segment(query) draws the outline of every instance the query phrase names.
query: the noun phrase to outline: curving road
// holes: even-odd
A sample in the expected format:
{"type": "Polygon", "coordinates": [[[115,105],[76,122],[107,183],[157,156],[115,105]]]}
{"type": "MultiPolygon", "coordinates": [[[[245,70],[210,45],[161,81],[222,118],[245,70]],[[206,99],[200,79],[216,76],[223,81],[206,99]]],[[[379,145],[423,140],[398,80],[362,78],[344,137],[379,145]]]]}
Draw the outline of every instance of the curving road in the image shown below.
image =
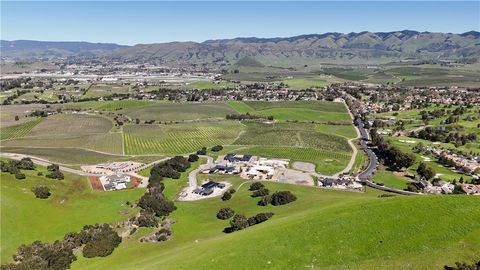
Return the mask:
{"type": "Polygon", "coordinates": [[[364,126],[363,122],[358,118],[355,123],[360,132],[361,136],[361,140],[360,141],[361,147],[366,153],[368,157],[369,161],[369,162],[366,169],[359,174],[358,177],[361,181],[365,181],[368,180],[377,169],[378,165],[378,159],[374,152],[367,146],[367,142],[369,139],[369,135],[364,126]]]}
{"type": "Polygon", "coordinates": [[[213,158],[209,156],[204,155],[198,156],[207,158],[207,162],[206,163],[201,165],[196,169],[191,171],[188,176],[189,182],[189,186],[192,188],[196,188],[198,185],[197,178],[197,174],[201,171],[209,169],[213,166],[213,158]]]}

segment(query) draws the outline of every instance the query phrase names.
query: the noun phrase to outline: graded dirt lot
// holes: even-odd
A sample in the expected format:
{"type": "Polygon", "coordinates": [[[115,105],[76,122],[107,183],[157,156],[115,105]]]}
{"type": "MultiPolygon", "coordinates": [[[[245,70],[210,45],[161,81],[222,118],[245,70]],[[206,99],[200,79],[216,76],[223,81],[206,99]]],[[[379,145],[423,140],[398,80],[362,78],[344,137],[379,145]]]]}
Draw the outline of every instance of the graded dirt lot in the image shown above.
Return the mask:
{"type": "Polygon", "coordinates": [[[315,172],[315,165],[311,163],[307,162],[305,162],[295,161],[294,163],[293,161],[292,167],[297,170],[308,172],[315,172]]]}

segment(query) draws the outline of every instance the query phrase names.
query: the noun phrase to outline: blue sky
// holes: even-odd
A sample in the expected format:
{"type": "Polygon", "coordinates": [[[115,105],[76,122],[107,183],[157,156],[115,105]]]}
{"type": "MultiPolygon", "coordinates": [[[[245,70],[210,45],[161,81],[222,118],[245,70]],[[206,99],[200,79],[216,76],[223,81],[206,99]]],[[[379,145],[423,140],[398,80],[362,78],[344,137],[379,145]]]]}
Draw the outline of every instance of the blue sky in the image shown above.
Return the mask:
{"type": "Polygon", "coordinates": [[[218,2],[160,2],[156,1],[142,2],[125,1],[91,2],[56,1],[52,2],[1,1],[1,39],[13,40],[18,39],[65,41],[113,42],[121,44],[129,44],[180,41],[203,41],[209,39],[241,37],[282,37],[314,33],[334,32],[391,31],[407,29],[421,31],[461,33],[472,30],[480,31],[480,1],[461,2],[457,1],[429,1],[425,2],[409,1],[398,2],[390,1],[365,2],[361,1],[342,1],[338,2],[320,1],[298,2],[281,1],[255,2],[218,2]]]}

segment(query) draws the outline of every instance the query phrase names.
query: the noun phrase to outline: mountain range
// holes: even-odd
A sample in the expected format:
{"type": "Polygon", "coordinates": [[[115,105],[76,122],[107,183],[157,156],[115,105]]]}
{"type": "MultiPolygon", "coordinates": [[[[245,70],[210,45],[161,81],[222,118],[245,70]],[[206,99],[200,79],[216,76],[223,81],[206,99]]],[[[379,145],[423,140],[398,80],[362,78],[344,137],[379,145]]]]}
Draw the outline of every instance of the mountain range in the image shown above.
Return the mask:
{"type": "Polygon", "coordinates": [[[472,31],[461,34],[422,32],[405,30],[392,32],[331,33],[303,35],[283,38],[255,38],[257,37],[210,40],[202,42],[176,42],[145,44],[140,44],[129,46],[107,43],[72,42],[51,42],[23,40],[11,41],[2,40],[0,46],[2,57],[7,57],[21,59],[74,57],[100,57],[108,59],[132,62],[152,62],[166,64],[233,64],[246,57],[255,59],[263,63],[267,63],[291,61],[315,61],[322,60],[331,61],[350,60],[354,59],[363,60],[440,59],[480,59],[480,32],[472,31]]]}

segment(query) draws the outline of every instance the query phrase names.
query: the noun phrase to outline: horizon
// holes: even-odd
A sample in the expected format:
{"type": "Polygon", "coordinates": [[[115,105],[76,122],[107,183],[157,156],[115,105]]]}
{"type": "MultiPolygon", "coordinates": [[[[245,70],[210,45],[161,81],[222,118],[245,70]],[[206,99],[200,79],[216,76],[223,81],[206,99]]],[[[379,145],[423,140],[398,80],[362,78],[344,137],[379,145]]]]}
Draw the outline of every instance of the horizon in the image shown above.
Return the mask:
{"type": "Polygon", "coordinates": [[[480,2],[476,1],[455,2],[451,1],[403,2],[388,1],[372,2],[345,1],[337,2],[324,1],[318,2],[199,2],[113,2],[18,2],[2,1],[1,39],[10,41],[19,40],[28,40],[58,42],[74,42],[111,43],[127,45],[175,42],[203,42],[209,40],[241,38],[277,38],[292,37],[301,35],[329,33],[389,32],[404,31],[390,29],[413,29],[418,32],[461,33],[480,30],[480,2]],[[404,20],[407,13],[409,20],[404,20]]]}

